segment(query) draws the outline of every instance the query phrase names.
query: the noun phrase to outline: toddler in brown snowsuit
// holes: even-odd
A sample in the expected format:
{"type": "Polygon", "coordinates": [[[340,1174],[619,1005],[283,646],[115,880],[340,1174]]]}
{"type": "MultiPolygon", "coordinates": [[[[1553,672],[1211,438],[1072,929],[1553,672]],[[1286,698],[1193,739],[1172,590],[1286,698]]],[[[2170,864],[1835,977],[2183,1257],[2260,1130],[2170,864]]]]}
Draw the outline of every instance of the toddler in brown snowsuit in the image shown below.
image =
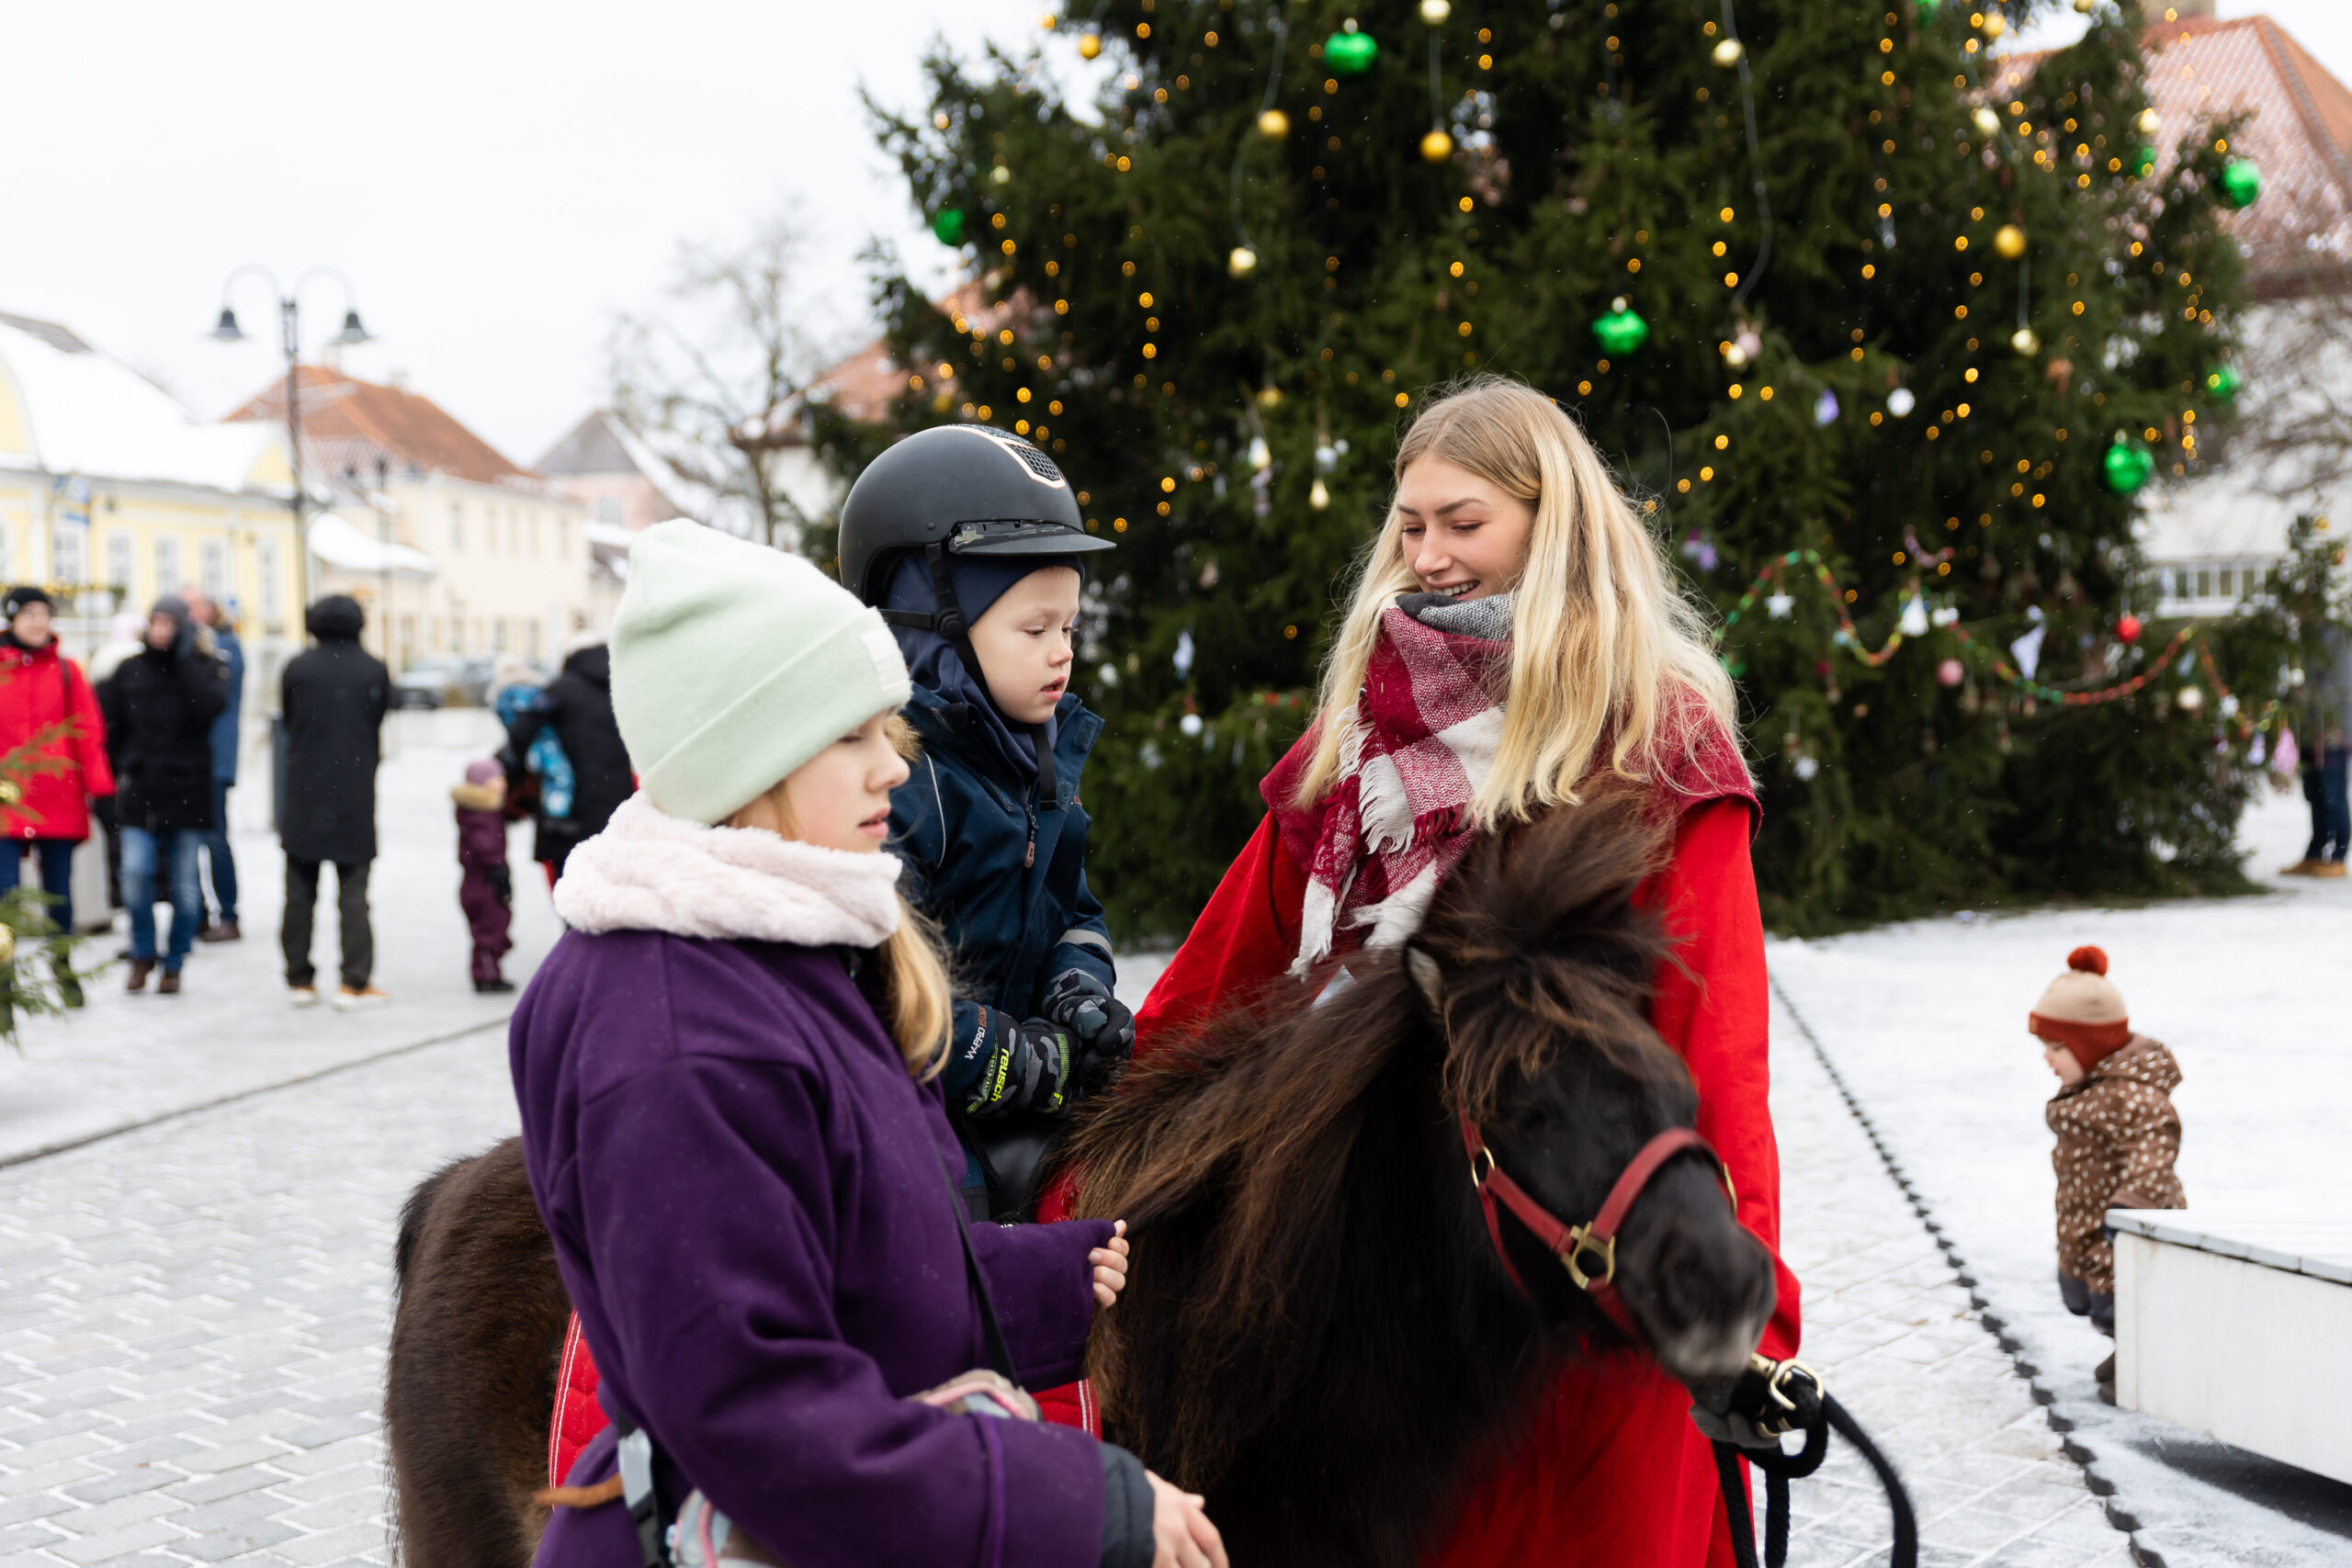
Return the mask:
{"type": "MultiPolygon", "coordinates": [[[[2168,1094],[2181,1080],[2180,1069],[2165,1045],[2132,1032],[2120,992],[2106,977],[2108,958],[2100,948],[2084,945],[2068,955],[2068,971],[2052,983],[2030,1016],[2029,1028],[2042,1043],[2046,1061],[2063,1086],[2045,1109],[2045,1122],[2055,1134],[2056,1223],[2059,1286],[2069,1312],[2088,1317],[2101,1332],[2113,1336],[2114,1275],[2112,1246],[2104,1233],[2103,1215],[2110,1208],[2186,1208],[2185,1193],[2174,1171],[2182,1129],[2168,1094]]],[[[2111,1379],[2111,1359],[2098,1374],[2102,1383],[2111,1379]]]]}

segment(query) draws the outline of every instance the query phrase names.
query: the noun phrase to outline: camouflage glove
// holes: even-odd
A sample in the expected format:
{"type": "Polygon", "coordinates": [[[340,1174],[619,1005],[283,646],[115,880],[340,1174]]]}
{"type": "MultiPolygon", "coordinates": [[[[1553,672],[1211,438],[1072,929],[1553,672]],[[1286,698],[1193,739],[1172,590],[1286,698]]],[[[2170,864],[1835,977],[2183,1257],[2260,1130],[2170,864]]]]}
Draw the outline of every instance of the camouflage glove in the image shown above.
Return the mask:
{"type": "Polygon", "coordinates": [[[1083,1059],[1080,1070],[1091,1089],[1100,1086],[1094,1080],[1112,1073],[1132,1056],[1136,1035],[1131,1011],[1114,998],[1106,985],[1091,971],[1073,967],[1054,976],[1039,1010],[1046,1018],[1069,1029],[1078,1043],[1083,1059]]]}
{"type": "Polygon", "coordinates": [[[1059,1111],[1071,1095],[1075,1055],[1069,1033],[1045,1018],[1016,1021],[1009,1014],[992,1009],[987,1011],[979,1076],[965,1103],[966,1114],[978,1119],[1019,1109],[1051,1113],[1059,1111]]]}

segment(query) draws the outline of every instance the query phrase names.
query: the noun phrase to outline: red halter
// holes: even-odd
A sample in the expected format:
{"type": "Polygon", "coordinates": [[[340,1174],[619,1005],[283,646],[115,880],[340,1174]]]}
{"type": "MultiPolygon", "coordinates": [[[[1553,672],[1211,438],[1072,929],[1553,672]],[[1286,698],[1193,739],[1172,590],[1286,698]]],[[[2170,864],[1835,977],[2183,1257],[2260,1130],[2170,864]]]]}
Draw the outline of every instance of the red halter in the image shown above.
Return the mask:
{"type": "Polygon", "coordinates": [[[1526,1286],[1505,1249],[1497,1205],[1498,1199],[1566,1268],[1572,1280],[1617,1327],[1630,1337],[1640,1337],[1613,1283],[1617,1235],[1629,1211],[1661,1166],[1675,1154],[1696,1147],[1713,1159],[1736,1212],[1736,1199],[1730,1174],[1714,1150],[1693,1128],[1671,1127],[1653,1136],[1619,1175],[1594,1220],[1584,1225],[1564,1225],[1503,1170],[1465,1111],[1458,1117],[1472,1171],[1471,1175],[1496,1251],[1513,1283],[1525,1293],[1526,1286]]]}

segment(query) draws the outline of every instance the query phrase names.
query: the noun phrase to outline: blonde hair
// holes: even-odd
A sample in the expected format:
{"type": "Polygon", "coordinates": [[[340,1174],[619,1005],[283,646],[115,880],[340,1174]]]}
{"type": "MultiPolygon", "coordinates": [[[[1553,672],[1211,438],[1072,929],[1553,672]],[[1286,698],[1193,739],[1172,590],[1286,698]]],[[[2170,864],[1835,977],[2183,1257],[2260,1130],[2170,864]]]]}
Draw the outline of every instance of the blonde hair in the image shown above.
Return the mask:
{"type": "Polygon", "coordinates": [[[936,928],[930,919],[908,904],[901,894],[899,926],[876,951],[888,1012],[886,1021],[911,1076],[925,1082],[943,1069],[952,1021],[952,992],[936,928]]]}
{"type": "MultiPolygon", "coordinates": [[[[1649,781],[1679,751],[1688,756],[1712,726],[1731,727],[1736,709],[1732,682],[1712,649],[1706,615],[1678,585],[1661,547],[1580,430],[1553,400],[1520,382],[1481,376],[1448,390],[1427,407],[1406,434],[1393,466],[1396,479],[1424,456],[1453,464],[1533,506],[1526,564],[1515,586],[1505,720],[1495,762],[1471,804],[1476,826],[1487,830],[1578,799],[1578,786],[1600,766],[1626,780],[1649,781]]],[[[1310,806],[1333,787],[1341,770],[1344,724],[1358,702],[1385,610],[1419,584],[1404,552],[1400,515],[1393,496],[1385,522],[1362,560],[1357,587],[1326,664],[1319,696],[1320,732],[1294,804],[1310,806]]]]}

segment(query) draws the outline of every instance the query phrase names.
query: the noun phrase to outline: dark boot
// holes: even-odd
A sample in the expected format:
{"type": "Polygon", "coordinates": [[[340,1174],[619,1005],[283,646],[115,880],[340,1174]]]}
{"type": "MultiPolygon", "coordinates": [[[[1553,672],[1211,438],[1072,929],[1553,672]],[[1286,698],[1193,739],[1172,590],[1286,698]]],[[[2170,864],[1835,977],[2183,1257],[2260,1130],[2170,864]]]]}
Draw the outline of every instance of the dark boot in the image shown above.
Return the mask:
{"type": "Polygon", "coordinates": [[[232,919],[212,924],[198,932],[196,940],[208,943],[220,943],[242,940],[242,932],[238,922],[232,919]]]}
{"type": "Polygon", "coordinates": [[[129,969],[125,990],[138,992],[145,989],[148,978],[157,965],[153,958],[140,959],[135,957],[129,960],[129,969]]]}
{"type": "Polygon", "coordinates": [[[178,972],[166,970],[159,977],[157,990],[159,995],[177,995],[181,989],[181,977],[178,972]]]}
{"type": "Polygon", "coordinates": [[[514,983],[502,977],[494,976],[487,979],[476,978],[473,982],[473,988],[479,994],[511,994],[515,988],[514,983]]]}
{"type": "Polygon", "coordinates": [[[2115,1382],[2116,1376],[2116,1355],[2111,1351],[2094,1371],[2094,1378],[2098,1391],[2098,1396],[2103,1403],[2112,1405],[2116,1404],[2115,1382]]]}

